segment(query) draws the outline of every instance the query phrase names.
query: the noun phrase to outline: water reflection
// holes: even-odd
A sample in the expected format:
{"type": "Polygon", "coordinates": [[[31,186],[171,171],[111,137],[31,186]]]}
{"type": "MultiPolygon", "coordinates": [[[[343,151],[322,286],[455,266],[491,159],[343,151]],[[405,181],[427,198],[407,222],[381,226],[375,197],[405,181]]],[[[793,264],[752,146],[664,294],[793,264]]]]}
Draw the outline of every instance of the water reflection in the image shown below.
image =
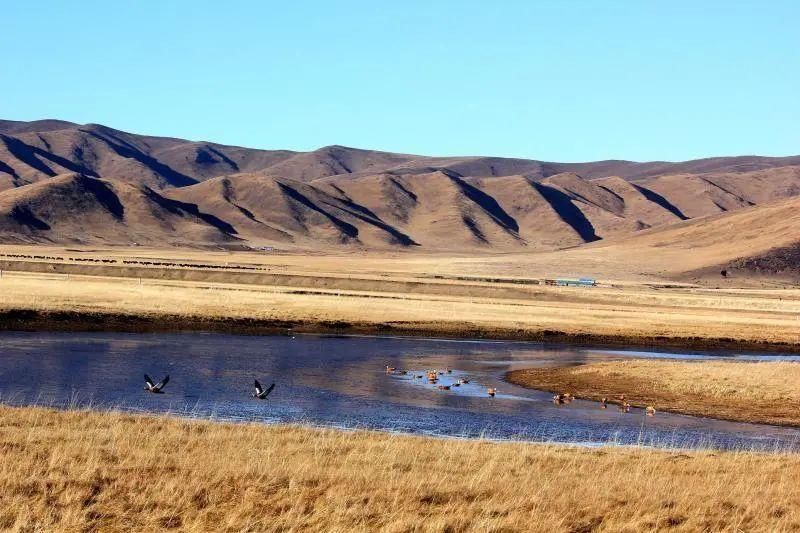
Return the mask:
{"type": "MultiPolygon", "coordinates": [[[[523,343],[358,337],[299,336],[295,338],[230,336],[214,334],[0,333],[0,399],[6,403],[62,405],[73,402],[147,412],[175,412],[186,415],[269,422],[299,422],[338,427],[359,427],[437,435],[593,443],[619,442],[677,446],[795,448],[800,432],[794,429],[743,424],[660,413],[652,419],[636,408],[628,415],[615,409],[601,410],[594,402],[574,401],[568,406],[553,405],[550,393],[528,390],[503,382],[501,377],[510,369],[541,365],[568,365],[633,357],[710,357],[706,354],[633,352],[523,343]],[[163,395],[145,394],[142,389],[144,372],[159,378],[168,373],[172,378],[163,395]],[[253,379],[278,385],[266,402],[251,399],[253,379]],[[452,386],[450,390],[440,390],[423,378],[413,378],[431,369],[453,368],[452,374],[441,375],[439,384],[452,386]],[[410,371],[405,375],[386,375],[386,364],[410,371]],[[491,399],[485,391],[496,386],[498,395],[491,399]],[[464,378],[470,382],[455,388],[454,383],[464,378]]],[[[713,357],[758,357],[716,353],[713,357]]]]}

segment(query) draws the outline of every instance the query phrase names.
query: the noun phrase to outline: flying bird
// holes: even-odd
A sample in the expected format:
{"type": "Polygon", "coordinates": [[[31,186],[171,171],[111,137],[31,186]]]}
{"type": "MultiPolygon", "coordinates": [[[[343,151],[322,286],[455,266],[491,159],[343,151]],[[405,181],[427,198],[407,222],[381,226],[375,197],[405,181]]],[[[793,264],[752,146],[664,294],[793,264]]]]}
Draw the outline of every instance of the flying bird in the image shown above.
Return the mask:
{"type": "Polygon", "coordinates": [[[161,381],[155,384],[151,378],[146,374],[144,375],[146,386],[145,384],[144,390],[148,392],[155,393],[163,393],[163,389],[169,381],[169,376],[164,377],[161,381]]]}
{"type": "Polygon", "coordinates": [[[262,400],[267,398],[267,397],[272,391],[275,387],[275,383],[272,383],[268,388],[264,389],[258,380],[254,380],[255,391],[252,396],[257,399],[262,400]]]}

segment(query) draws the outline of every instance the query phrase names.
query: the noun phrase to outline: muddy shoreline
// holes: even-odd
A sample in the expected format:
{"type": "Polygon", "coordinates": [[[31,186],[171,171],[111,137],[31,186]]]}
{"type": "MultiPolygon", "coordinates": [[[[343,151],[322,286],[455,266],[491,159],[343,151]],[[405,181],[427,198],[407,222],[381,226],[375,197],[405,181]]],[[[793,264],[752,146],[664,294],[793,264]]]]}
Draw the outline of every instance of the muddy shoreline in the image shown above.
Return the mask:
{"type": "Polygon", "coordinates": [[[467,323],[399,322],[384,323],[362,322],[265,319],[241,317],[211,317],[165,314],[140,315],[134,314],[73,311],[45,311],[29,309],[0,310],[0,331],[48,331],[153,333],[180,332],[207,332],[246,335],[284,335],[293,333],[380,335],[521,341],[582,345],[590,345],[594,347],[655,349],[664,348],[687,350],[704,350],[770,353],[800,353],[800,343],[756,341],[720,338],[612,335],[556,331],[482,327],[467,323]]]}

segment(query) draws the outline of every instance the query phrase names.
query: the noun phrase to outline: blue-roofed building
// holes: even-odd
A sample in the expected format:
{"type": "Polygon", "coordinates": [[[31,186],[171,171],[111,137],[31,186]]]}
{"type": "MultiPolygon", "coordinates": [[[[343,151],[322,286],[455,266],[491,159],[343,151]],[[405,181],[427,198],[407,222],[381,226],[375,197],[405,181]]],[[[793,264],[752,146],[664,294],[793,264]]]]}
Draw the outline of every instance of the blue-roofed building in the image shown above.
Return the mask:
{"type": "Polygon", "coordinates": [[[577,280],[571,279],[556,279],[556,285],[561,286],[593,287],[597,285],[596,279],[590,278],[581,278],[577,280]]]}

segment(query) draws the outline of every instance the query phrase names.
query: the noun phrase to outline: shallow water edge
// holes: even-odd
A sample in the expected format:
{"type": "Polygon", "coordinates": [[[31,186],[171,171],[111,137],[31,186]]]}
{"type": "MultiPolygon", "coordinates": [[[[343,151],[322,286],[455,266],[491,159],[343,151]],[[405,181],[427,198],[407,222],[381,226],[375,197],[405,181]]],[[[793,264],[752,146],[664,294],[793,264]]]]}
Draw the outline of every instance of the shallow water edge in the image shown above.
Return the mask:
{"type": "Polygon", "coordinates": [[[535,330],[480,326],[470,323],[397,322],[378,323],[364,322],[260,319],[243,317],[219,317],[164,314],[143,315],[73,311],[44,311],[33,309],[9,309],[0,311],[0,331],[32,331],[156,333],[202,332],[241,335],[285,335],[289,332],[298,333],[381,335],[413,337],[429,337],[463,339],[487,339],[568,344],[578,346],[636,347],[645,348],[659,347],[698,350],[731,350],[759,353],[800,353],[800,344],[787,342],[757,341],[730,338],[608,335],[588,332],[574,333],[555,330],[535,330]]]}
{"type": "MultiPolygon", "coordinates": [[[[494,340],[344,335],[228,335],[207,333],[4,332],[0,334],[0,400],[5,404],[109,409],[272,424],[294,423],[335,428],[370,429],[429,436],[591,444],[627,444],[674,448],[701,448],[795,450],[800,442],[800,429],[727,422],[665,413],[650,419],[640,408],[627,413],[599,409],[596,403],[577,400],[569,406],[554,405],[549,393],[517,387],[502,380],[509,370],[534,366],[571,366],[587,362],[617,360],[633,357],[708,358],[755,358],[738,352],[690,354],[676,350],[648,352],[494,340]],[[155,395],[143,392],[142,374],[171,378],[165,394],[155,395]],[[266,402],[252,399],[253,378],[278,385],[266,402]],[[423,373],[439,368],[438,384],[429,384],[423,373]],[[403,371],[386,372],[387,365],[403,371]],[[487,395],[489,389],[497,391],[496,397],[487,395]]],[[[779,357],[773,353],[760,358],[779,357]]]]}

